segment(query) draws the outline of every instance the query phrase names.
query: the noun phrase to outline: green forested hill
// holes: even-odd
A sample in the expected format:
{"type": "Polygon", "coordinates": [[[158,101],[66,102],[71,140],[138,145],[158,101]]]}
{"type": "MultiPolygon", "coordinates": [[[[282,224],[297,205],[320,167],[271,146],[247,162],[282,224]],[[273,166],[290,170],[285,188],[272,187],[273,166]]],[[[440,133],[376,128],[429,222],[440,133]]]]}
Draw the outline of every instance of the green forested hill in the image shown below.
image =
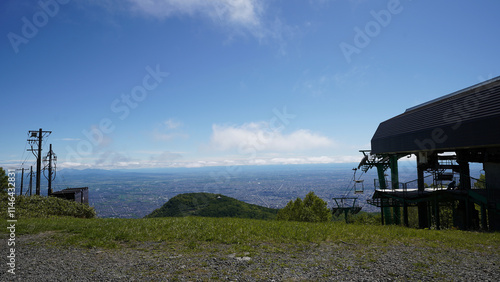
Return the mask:
{"type": "Polygon", "coordinates": [[[172,198],[160,208],[155,210],[145,217],[174,217],[191,216],[214,217],[232,217],[243,218],[266,219],[275,219],[278,210],[246,203],[233,198],[218,194],[204,193],[187,193],[185,194],[180,194],[172,198]]]}

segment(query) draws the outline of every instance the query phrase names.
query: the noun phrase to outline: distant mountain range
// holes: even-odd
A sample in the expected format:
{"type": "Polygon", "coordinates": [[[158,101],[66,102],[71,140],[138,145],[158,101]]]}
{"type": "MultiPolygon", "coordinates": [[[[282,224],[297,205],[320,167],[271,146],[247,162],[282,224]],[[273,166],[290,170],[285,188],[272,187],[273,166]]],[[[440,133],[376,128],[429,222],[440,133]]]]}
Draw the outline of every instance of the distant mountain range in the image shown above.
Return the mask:
{"type": "Polygon", "coordinates": [[[186,193],[184,194],[180,194],[172,198],[161,207],[155,210],[150,214],[145,217],[149,218],[156,217],[176,217],[191,216],[214,217],[231,217],[242,218],[265,219],[275,219],[278,209],[268,208],[253,204],[249,204],[230,197],[219,194],[205,193],[186,193]]]}
{"type": "MultiPolygon", "coordinates": [[[[59,171],[69,174],[95,174],[93,173],[101,174],[138,173],[142,174],[161,173],[195,172],[203,172],[218,171],[232,166],[207,166],[205,167],[197,167],[193,168],[181,167],[152,168],[130,169],[96,169],[92,168],[82,169],[64,168],[59,171]]],[[[234,166],[248,171],[275,170],[283,171],[296,170],[304,171],[320,169],[337,170],[351,169],[358,166],[358,163],[329,163],[327,164],[304,164],[282,165],[250,165],[234,166]]]]}

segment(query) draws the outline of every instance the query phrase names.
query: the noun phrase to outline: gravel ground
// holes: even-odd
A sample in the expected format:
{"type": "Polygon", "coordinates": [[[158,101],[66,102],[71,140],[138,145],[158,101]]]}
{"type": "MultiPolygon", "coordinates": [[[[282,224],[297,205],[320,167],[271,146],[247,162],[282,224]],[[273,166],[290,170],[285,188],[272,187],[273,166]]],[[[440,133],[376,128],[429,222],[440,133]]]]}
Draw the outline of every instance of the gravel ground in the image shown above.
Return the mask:
{"type": "MultiPolygon", "coordinates": [[[[130,244],[114,250],[55,246],[49,234],[40,234],[16,237],[16,275],[7,273],[6,256],[2,255],[2,271],[0,281],[196,281],[217,280],[240,281],[326,281],[330,280],[353,281],[432,280],[465,281],[500,281],[500,256],[498,250],[481,250],[471,251],[451,249],[436,249],[402,245],[384,247],[353,245],[344,242],[300,245],[270,244],[260,244],[256,246],[244,246],[209,243],[200,246],[193,242],[187,243],[151,242],[130,244]]],[[[2,238],[2,247],[8,243],[2,238]]]]}

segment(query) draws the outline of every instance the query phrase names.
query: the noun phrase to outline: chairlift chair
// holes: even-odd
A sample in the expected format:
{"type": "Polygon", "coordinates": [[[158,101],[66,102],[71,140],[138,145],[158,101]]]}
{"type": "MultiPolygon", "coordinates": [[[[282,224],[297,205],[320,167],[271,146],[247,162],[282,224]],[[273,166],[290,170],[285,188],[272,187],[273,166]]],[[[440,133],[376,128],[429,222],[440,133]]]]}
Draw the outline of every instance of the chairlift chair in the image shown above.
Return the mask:
{"type": "Polygon", "coordinates": [[[348,214],[356,214],[360,212],[362,208],[361,206],[357,205],[356,201],[358,200],[358,197],[347,197],[347,194],[354,190],[354,194],[360,194],[364,193],[364,180],[356,179],[356,173],[359,168],[353,168],[354,173],[353,174],[352,181],[353,183],[350,189],[348,188],[344,196],[340,197],[336,197],[332,198],[336,204],[332,208],[332,212],[334,216],[338,216],[344,213],[346,224],[348,220],[348,214]]]}
{"type": "Polygon", "coordinates": [[[348,221],[348,214],[354,214],[352,215],[359,213],[361,210],[363,208],[356,204],[357,197],[338,197],[336,198],[332,198],[335,202],[336,206],[332,207],[332,213],[334,216],[338,216],[342,214],[344,214],[345,220],[347,224],[348,221]]]}
{"type": "Polygon", "coordinates": [[[354,184],[353,185],[354,194],[363,194],[364,192],[364,180],[359,179],[356,179],[356,173],[358,169],[359,168],[354,168],[352,169],[354,172],[352,180],[354,184]]]}
{"type": "Polygon", "coordinates": [[[355,180],[354,183],[354,193],[357,194],[363,194],[364,192],[364,180],[355,180]]]}

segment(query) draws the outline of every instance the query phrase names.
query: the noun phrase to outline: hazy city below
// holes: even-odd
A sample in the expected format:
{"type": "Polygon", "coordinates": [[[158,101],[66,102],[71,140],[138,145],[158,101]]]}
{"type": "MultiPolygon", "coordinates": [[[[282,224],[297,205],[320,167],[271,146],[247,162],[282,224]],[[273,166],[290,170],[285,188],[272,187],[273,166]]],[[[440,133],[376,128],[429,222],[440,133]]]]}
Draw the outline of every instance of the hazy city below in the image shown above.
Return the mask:
{"type": "MultiPolygon", "coordinates": [[[[353,169],[357,164],[346,164],[287,165],[265,166],[249,166],[186,168],[170,168],[150,170],[80,170],[64,169],[57,172],[54,191],[77,187],[89,187],[89,204],[94,206],[99,217],[138,218],[143,217],[162,205],[177,194],[195,192],[203,192],[218,193],[250,203],[273,208],[283,208],[287,202],[298,197],[302,198],[310,191],[314,191],[318,196],[327,201],[330,208],[335,204],[332,197],[353,196],[359,197],[358,203],[363,207],[363,211],[375,212],[379,210],[365,202],[373,195],[376,170],[372,169],[365,174],[358,170],[356,174],[356,179],[364,180],[364,193],[354,195],[353,190],[353,169]]],[[[400,182],[406,182],[416,179],[416,172],[414,168],[414,162],[400,162],[400,182]]],[[[476,165],[471,165],[471,172],[473,177],[478,177],[481,168],[476,165]]],[[[25,177],[23,194],[28,190],[29,178],[25,177]]],[[[42,195],[46,194],[46,185],[42,181],[42,195]]],[[[357,188],[361,188],[359,182],[357,188]]]]}

